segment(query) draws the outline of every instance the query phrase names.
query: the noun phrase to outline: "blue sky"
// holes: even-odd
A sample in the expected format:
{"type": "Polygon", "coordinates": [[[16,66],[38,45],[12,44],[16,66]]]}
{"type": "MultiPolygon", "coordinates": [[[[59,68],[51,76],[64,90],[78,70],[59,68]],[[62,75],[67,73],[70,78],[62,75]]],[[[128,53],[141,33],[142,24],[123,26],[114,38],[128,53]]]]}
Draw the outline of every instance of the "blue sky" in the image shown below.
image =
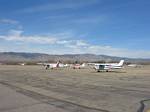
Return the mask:
{"type": "Polygon", "coordinates": [[[150,13],[149,15],[150,7],[150,0],[0,0],[0,51],[29,52],[35,52],[53,54],[64,54],[87,53],[102,54],[116,56],[143,58],[150,58],[150,45],[149,47],[150,39],[150,13]]]}

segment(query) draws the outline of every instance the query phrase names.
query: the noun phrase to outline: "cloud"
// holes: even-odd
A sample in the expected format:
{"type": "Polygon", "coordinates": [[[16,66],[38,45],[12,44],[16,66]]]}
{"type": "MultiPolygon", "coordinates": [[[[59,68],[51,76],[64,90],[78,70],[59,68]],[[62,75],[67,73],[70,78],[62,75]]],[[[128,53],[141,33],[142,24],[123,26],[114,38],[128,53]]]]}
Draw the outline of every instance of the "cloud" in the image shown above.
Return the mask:
{"type": "Polygon", "coordinates": [[[78,40],[77,42],[76,40],[76,46],[85,47],[83,46],[88,46],[88,42],[87,44],[86,42],[82,40],[78,40]]]}
{"type": "Polygon", "coordinates": [[[23,31],[19,30],[10,30],[8,34],[9,35],[1,36],[0,35],[0,39],[6,40],[9,41],[14,41],[26,43],[30,43],[43,44],[52,44],[56,43],[57,39],[53,37],[41,36],[35,36],[37,35],[33,36],[26,36],[22,35],[23,31]]]}
{"type": "Polygon", "coordinates": [[[26,43],[42,44],[57,44],[67,46],[72,45],[78,47],[86,46],[88,45],[85,41],[81,40],[72,40],[73,36],[73,34],[69,33],[69,32],[53,34],[49,34],[49,36],[45,36],[33,35],[27,36],[23,35],[23,31],[21,30],[10,30],[7,35],[0,35],[0,39],[2,39],[8,41],[14,41],[26,43]]]}
{"type": "Polygon", "coordinates": [[[71,23],[76,24],[74,25],[78,24],[82,25],[80,24],[90,24],[90,23],[94,24],[103,23],[109,20],[108,19],[109,17],[107,15],[103,14],[96,15],[92,14],[88,15],[84,16],[86,15],[82,15],[78,16],[73,14],[67,14],[69,15],[65,14],[62,14],[64,15],[58,14],[60,15],[51,15],[47,17],[44,17],[43,20],[45,21],[49,21],[49,22],[53,21],[57,21],[60,23],[58,24],[66,23],[66,22],[70,24],[71,23]]]}
{"type": "Polygon", "coordinates": [[[15,20],[9,19],[0,19],[0,23],[9,24],[19,24],[19,22],[15,20]]]}
{"type": "Polygon", "coordinates": [[[30,13],[45,11],[51,11],[65,9],[76,9],[81,8],[87,6],[93,5],[101,1],[99,0],[85,0],[87,1],[83,0],[62,0],[62,1],[50,3],[48,3],[40,5],[27,8],[21,10],[21,12],[30,13]]]}
{"type": "Polygon", "coordinates": [[[102,22],[104,22],[108,19],[107,16],[103,15],[99,16],[101,15],[96,15],[98,16],[91,16],[83,17],[79,18],[79,17],[71,20],[71,22],[81,24],[83,24],[87,23],[85,24],[89,23],[87,24],[91,23],[94,24],[92,23],[97,23],[95,24],[102,22]]]}
{"type": "Polygon", "coordinates": [[[23,27],[20,23],[19,21],[11,19],[5,19],[7,18],[3,19],[0,19],[0,24],[3,24],[6,25],[4,24],[15,27],[18,29],[23,29],[23,27]]]}
{"type": "MultiPolygon", "coordinates": [[[[20,42],[23,44],[15,44],[15,46],[11,46],[9,49],[10,45],[7,49],[7,46],[1,45],[0,48],[1,51],[8,51],[11,49],[11,51],[13,51],[13,49],[22,52],[36,52],[49,53],[49,50],[51,54],[65,54],[88,53],[99,54],[103,54],[107,55],[124,57],[141,58],[149,58],[150,56],[150,51],[138,50],[131,50],[123,48],[115,48],[111,46],[107,45],[108,46],[97,45],[91,44],[84,40],[76,40],[72,38],[73,36],[73,34],[68,33],[52,34],[48,36],[31,35],[29,36],[24,35],[22,30],[10,30],[8,34],[6,35],[0,35],[0,39],[11,42],[20,42]],[[36,44],[37,44],[35,47],[31,45],[36,44]],[[64,38],[65,36],[65,35],[69,38],[64,38]],[[62,38],[60,37],[61,35],[62,37],[62,38]],[[71,36],[70,38],[68,37],[71,36]],[[27,47],[22,47],[25,46],[27,47]],[[30,44],[30,48],[29,46],[30,44]]],[[[74,36],[75,38],[75,35],[74,36]]]]}
{"type": "Polygon", "coordinates": [[[85,48],[89,46],[90,45],[86,42],[82,40],[74,40],[71,39],[67,40],[61,40],[57,41],[57,45],[58,44],[62,45],[67,48],[76,49],[85,48]]]}

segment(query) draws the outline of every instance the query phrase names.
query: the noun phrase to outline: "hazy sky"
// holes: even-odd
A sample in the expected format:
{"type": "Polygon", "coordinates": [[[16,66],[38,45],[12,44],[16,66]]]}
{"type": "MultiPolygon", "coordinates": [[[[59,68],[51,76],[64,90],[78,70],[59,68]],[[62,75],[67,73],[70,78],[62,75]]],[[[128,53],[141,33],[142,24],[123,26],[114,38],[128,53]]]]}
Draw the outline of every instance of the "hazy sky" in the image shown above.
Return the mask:
{"type": "Polygon", "coordinates": [[[52,54],[63,54],[86,53],[103,54],[117,56],[131,57],[150,58],[150,0],[0,0],[0,51],[31,52],[36,52],[52,54]]]}

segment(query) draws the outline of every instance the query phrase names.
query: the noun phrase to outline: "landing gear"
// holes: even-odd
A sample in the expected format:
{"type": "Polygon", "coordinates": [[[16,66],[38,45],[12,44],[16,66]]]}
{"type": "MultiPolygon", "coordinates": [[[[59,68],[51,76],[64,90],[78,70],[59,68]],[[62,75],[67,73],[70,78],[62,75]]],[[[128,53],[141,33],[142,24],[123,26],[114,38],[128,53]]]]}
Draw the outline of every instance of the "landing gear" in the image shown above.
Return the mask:
{"type": "Polygon", "coordinates": [[[49,64],[48,66],[47,64],[45,69],[47,70],[49,68],[49,64]]]}

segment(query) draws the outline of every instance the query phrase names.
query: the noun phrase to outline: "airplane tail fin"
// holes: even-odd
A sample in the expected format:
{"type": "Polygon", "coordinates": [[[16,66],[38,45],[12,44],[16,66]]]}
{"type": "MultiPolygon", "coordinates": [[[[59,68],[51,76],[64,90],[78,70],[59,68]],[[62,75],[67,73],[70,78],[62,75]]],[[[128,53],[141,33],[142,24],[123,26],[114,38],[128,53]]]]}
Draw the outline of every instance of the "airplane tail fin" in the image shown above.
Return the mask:
{"type": "Polygon", "coordinates": [[[120,60],[120,61],[118,65],[119,66],[123,66],[124,62],[124,60],[120,60]]]}
{"type": "Polygon", "coordinates": [[[85,67],[87,65],[84,63],[80,66],[85,67]]]}
{"type": "Polygon", "coordinates": [[[60,61],[58,61],[56,65],[56,67],[59,67],[60,61]]]}

